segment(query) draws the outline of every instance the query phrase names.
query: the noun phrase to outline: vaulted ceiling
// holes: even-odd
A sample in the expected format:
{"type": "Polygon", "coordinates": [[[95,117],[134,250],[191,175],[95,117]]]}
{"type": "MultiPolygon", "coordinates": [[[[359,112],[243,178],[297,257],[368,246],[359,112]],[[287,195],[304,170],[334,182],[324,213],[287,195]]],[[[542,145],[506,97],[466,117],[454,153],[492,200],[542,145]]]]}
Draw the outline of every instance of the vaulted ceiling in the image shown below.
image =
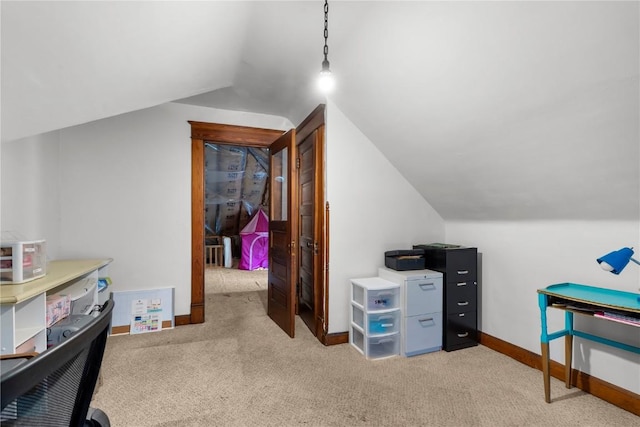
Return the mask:
{"type": "MultiPolygon", "coordinates": [[[[333,1],[329,5],[329,59],[338,84],[330,100],[362,131],[445,219],[494,220],[547,219],[640,220],[640,13],[638,1],[571,2],[333,1]]],[[[297,125],[322,99],[315,90],[314,81],[322,60],[324,15],[322,1],[197,1],[25,2],[1,1],[1,140],[8,141],[174,101],[198,105],[284,116],[297,125]]]]}

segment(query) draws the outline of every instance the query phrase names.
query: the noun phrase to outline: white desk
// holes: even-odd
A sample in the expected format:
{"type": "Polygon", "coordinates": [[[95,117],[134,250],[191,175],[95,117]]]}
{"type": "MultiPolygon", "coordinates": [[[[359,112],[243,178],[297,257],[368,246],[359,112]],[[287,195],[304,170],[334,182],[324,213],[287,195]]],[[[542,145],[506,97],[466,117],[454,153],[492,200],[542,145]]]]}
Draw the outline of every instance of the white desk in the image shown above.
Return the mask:
{"type": "Polygon", "coordinates": [[[46,350],[46,294],[59,292],[76,281],[91,275],[96,277],[105,276],[101,272],[113,259],[107,259],[95,259],[65,260],[51,261],[47,267],[47,275],[42,278],[19,284],[6,284],[0,285],[0,318],[2,335],[0,339],[0,354],[8,354],[33,351],[40,352],[46,350]]]}

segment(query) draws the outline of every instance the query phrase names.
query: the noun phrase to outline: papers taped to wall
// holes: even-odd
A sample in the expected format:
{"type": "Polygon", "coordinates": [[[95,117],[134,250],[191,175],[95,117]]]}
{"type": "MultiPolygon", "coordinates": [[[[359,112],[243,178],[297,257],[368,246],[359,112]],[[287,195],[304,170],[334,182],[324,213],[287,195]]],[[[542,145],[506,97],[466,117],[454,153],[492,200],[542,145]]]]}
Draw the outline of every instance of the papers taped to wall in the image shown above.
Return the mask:
{"type": "Polygon", "coordinates": [[[162,300],[159,298],[154,298],[150,299],[134,299],[131,303],[131,315],[130,334],[136,334],[161,331],[162,329],[162,300]]]}

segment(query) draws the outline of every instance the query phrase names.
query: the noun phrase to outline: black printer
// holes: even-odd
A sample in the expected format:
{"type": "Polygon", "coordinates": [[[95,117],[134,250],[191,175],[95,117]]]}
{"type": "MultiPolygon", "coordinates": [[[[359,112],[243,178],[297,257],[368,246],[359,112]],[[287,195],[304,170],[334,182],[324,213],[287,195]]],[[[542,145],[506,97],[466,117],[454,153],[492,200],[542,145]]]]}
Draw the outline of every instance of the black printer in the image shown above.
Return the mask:
{"type": "Polygon", "coordinates": [[[385,266],[388,268],[399,271],[414,270],[421,270],[426,268],[424,253],[424,249],[404,249],[400,250],[385,251],[385,266]]]}

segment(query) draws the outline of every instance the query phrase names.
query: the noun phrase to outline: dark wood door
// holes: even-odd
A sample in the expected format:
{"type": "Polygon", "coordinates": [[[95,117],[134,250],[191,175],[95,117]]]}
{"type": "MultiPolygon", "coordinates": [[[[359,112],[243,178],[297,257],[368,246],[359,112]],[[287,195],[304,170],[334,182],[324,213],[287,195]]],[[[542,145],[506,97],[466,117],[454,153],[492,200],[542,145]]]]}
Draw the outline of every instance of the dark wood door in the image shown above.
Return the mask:
{"type": "Polygon", "coordinates": [[[295,285],[297,278],[296,258],[297,246],[295,239],[297,235],[297,187],[295,129],[291,129],[275,141],[270,147],[270,204],[268,298],[267,310],[270,318],[292,338],[295,334],[296,294],[295,285]]]}
{"type": "Polygon", "coordinates": [[[298,145],[298,189],[299,211],[299,263],[298,314],[313,333],[317,336],[317,310],[316,293],[314,289],[317,258],[319,247],[316,231],[315,198],[316,194],[315,165],[316,159],[315,150],[317,130],[315,130],[298,145]]]}
{"type": "Polygon", "coordinates": [[[298,153],[298,251],[298,314],[315,336],[325,344],[349,341],[347,334],[337,339],[328,335],[328,258],[329,208],[324,201],[324,154],[325,112],[324,105],[319,105],[296,129],[296,141],[298,153]]]}

